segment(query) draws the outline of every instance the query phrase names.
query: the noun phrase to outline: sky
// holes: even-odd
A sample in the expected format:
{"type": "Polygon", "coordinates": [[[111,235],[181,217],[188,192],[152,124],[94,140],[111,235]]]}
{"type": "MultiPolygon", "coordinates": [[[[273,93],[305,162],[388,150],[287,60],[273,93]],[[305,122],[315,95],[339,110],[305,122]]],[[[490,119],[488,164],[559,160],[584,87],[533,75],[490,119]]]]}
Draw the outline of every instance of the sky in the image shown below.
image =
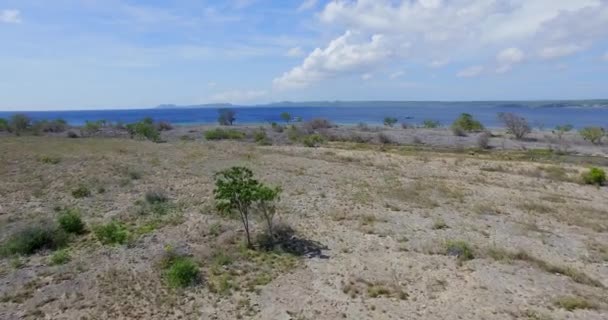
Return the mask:
{"type": "Polygon", "coordinates": [[[255,104],[280,101],[362,100],[524,100],[608,98],[608,0],[231,0],[218,1],[202,0],[0,0],[0,110],[55,110],[152,107],[161,104],[187,105],[213,103],[255,104]]]}

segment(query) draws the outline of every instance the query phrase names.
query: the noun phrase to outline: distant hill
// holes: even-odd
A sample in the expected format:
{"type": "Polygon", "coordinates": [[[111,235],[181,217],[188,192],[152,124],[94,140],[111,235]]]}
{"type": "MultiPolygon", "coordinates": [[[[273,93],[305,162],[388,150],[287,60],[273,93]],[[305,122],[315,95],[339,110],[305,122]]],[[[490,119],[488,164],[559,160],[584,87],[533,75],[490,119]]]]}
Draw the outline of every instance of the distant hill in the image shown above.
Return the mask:
{"type": "Polygon", "coordinates": [[[162,104],[157,106],[156,109],[186,109],[207,108],[226,108],[233,107],[233,105],[229,103],[211,103],[213,104],[209,104],[189,105],[181,106],[173,104],[162,104]]]}

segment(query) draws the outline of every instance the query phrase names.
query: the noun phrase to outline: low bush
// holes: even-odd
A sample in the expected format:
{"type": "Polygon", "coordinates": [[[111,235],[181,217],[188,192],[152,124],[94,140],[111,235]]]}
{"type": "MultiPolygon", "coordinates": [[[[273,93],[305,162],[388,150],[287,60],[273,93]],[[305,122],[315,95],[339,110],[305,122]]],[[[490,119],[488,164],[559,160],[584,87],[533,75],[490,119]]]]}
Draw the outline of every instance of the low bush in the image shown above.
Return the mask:
{"type": "Polygon", "coordinates": [[[467,242],[461,241],[447,241],[446,244],[446,255],[452,256],[456,256],[460,262],[474,259],[473,250],[467,242]]]}
{"type": "Polygon", "coordinates": [[[39,161],[46,164],[57,164],[61,162],[61,158],[56,156],[50,156],[46,155],[38,158],[39,161]]]}
{"type": "Polygon", "coordinates": [[[66,263],[70,261],[71,259],[69,252],[65,249],[60,249],[62,250],[59,250],[54,253],[53,254],[50,259],[50,263],[53,265],[61,265],[66,263]]]}
{"type": "Polygon", "coordinates": [[[271,124],[272,130],[276,132],[281,133],[284,131],[284,127],[280,125],[275,122],[272,122],[271,124]]]}
{"type": "Polygon", "coordinates": [[[322,129],[328,129],[333,127],[333,125],[329,120],[322,118],[316,118],[304,123],[303,123],[302,127],[308,132],[311,133],[317,130],[322,129]]]}
{"type": "Polygon", "coordinates": [[[31,126],[32,121],[31,121],[30,117],[24,114],[15,114],[10,118],[9,125],[10,131],[14,132],[17,136],[23,133],[28,130],[31,126]]]}
{"type": "Polygon", "coordinates": [[[467,135],[467,131],[462,128],[458,126],[452,126],[451,128],[452,132],[455,136],[464,137],[468,136],[467,135]]]}
{"type": "Polygon", "coordinates": [[[589,184],[596,185],[600,186],[605,184],[606,180],[606,174],[604,170],[599,168],[593,167],[583,174],[582,177],[585,184],[589,184]]]}
{"type": "Polygon", "coordinates": [[[233,125],[234,121],[236,121],[236,111],[235,111],[231,109],[218,109],[218,123],[221,125],[225,125],[229,126],[233,125]]]}
{"type": "Polygon", "coordinates": [[[555,300],[555,305],[569,311],[573,311],[579,309],[595,309],[598,307],[593,303],[583,298],[572,296],[565,297],[561,297],[555,300]]]}
{"type": "Polygon", "coordinates": [[[38,134],[45,133],[60,133],[65,131],[68,127],[67,122],[62,119],[56,119],[51,121],[45,120],[38,121],[33,124],[33,131],[38,134]]]}
{"type": "Polygon", "coordinates": [[[236,140],[245,138],[245,133],[236,130],[230,129],[231,130],[226,130],[219,128],[211,130],[204,132],[205,139],[210,140],[222,140],[227,139],[232,140],[236,140]]]}
{"type": "Polygon", "coordinates": [[[382,144],[391,144],[393,143],[393,139],[391,137],[384,133],[379,133],[378,136],[378,141],[382,144]]]}
{"type": "Polygon", "coordinates": [[[394,117],[385,117],[383,122],[385,126],[392,127],[398,122],[398,119],[394,117]]]}
{"type": "Polygon", "coordinates": [[[265,130],[263,128],[259,128],[261,129],[256,130],[253,135],[255,142],[260,145],[271,145],[272,143],[268,137],[265,130]]]}
{"type": "Polygon", "coordinates": [[[76,210],[72,209],[64,209],[62,213],[59,214],[57,221],[62,230],[68,233],[79,234],[83,234],[85,231],[85,224],[82,220],[80,213],[76,210]]]}
{"type": "Polygon", "coordinates": [[[83,198],[91,196],[91,192],[89,188],[83,185],[80,185],[80,186],[72,191],[72,196],[75,198],[83,198]]]}
{"type": "Polygon", "coordinates": [[[125,226],[121,222],[113,221],[107,224],[94,227],[94,233],[99,241],[104,244],[123,244],[127,242],[129,234],[125,226]]]}
{"type": "Polygon", "coordinates": [[[63,230],[59,229],[56,225],[47,223],[40,223],[35,225],[27,227],[13,234],[3,245],[1,249],[2,255],[12,255],[14,254],[29,255],[45,249],[49,250],[53,250],[61,248],[67,245],[69,237],[63,230]]]}
{"type": "Polygon", "coordinates": [[[102,122],[100,121],[85,121],[85,125],[83,126],[83,130],[86,134],[91,135],[92,135],[100,131],[102,127],[102,122]]]}
{"type": "Polygon", "coordinates": [[[68,131],[67,133],[67,137],[70,138],[79,138],[78,132],[77,134],[75,131],[68,131]]]}
{"type": "Polygon", "coordinates": [[[191,260],[187,258],[183,257],[178,257],[169,262],[165,275],[169,286],[176,288],[182,288],[190,286],[198,282],[199,278],[199,268],[197,264],[191,260]]]}
{"type": "Polygon", "coordinates": [[[163,191],[159,190],[154,190],[152,191],[148,191],[145,195],[145,199],[147,203],[152,204],[165,203],[169,201],[169,198],[163,191]]]}
{"type": "Polygon", "coordinates": [[[516,139],[520,140],[524,138],[527,134],[531,133],[532,130],[526,119],[520,116],[510,113],[499,113],[498,118],[503,124],[507,130],[507,132],[514,135],[516,139]]]}
{"type": "Polygon", "coordinates": [[[428,119],[423,121],[422,125],[424,128],[431,129],[437,128],[441,126],[440,122],[436,120],[432,120],[428,119]]]}
{"type": "Polygon", "coordinates": [[[10,130],[9,123],[6,119],[2,118],[0,118],[0,132],[3,131],[8,131],[10,130]]]}
{"type": "Polygon", "coordinates": [[[301,135],[302,135],[295,125],[292,125],[288,127],[287,133],[288,139],[293,142],[294,142],[298,141],[301,135]]]}
{"type": "Polygon", "coordinates": [[[483,131],[477,138],[477,141],[476,141],[478,149],[488,149],[489,147],[489,140],[491,136],[491,133],[487,131],[483,131]]]}
{"type": "Polygon", "coordinates": [[[302,140],[302,143],[307,147],[317,147],[324,143],[325,139],[321,135],[317,134],[306,135],[302,140]]]}
{"type": "Polygon", "coordinates": [[[168,131],[173,129],[173,125],[170,123],[166,121],[159,121],[156,125],[157,130],[160,131],[168,131]]]}
{"type": "Polygon", "coordinates": [[[603,128],[599,127],[585,127],[579,131],[579,133],[583,138],[584,139],[592,143],[597,145],[601,144],[602,138],[603,138],[605,134],[605,130],[603,128]]]}
{"type": "Polygon", "coordinates": [[[153,122],[152,119],[147,118],[139,122],[126,125],[127,130],[132,138],[145,139],[155,142],[161,142],[159,129],[157,127],[153,122]]]}
{"type": "Polygon", "coordinates": [[[452,128],[459,128],[465,131],[466,132],[478,132],[484,130],[484,126],[479,121],[475,120],[471,114],[466,113],[462,113],[452,124],[452,128]]]}

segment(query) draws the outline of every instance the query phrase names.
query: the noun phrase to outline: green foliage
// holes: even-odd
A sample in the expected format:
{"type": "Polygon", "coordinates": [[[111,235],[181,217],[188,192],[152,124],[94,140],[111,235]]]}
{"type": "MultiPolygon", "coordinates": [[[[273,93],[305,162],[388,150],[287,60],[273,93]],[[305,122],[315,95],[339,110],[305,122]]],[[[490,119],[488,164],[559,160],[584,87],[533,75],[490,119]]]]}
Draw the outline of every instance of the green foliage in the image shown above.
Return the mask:
{"type": "Polygon", "coordinates": [[[102,121],[85,121],[85,125],[84,125],[83,129],[87,134],[91,135],[101,130],[102,126],[102,121]]]}
{"type": "Polygon", "coordinates": [[[281,133],[284,131],[284,127],[280,125],[275,122],[272,122],[271,125],[272,130],[276,132],[281,133]]]}
{"type": "Polygon", "coordinates": [[[91,196],[91,192],[89,188],[87,186],[81,185],[80,186],[72,191],[72,196],[75,198],[83,198],[91,196]]]}
{"type": "Polygon", "coordinates": [[[271,145],[272,143],[268,137],[265,130],[263,128],[259,128],[261,129],[256,130],[253,135],[255,142],[260,145],[271,145]]]}
{"type": "Polygon", "coordinates": [[[33,124],[33,129],[34,133],[38,134],[50,132],[57,133],[64,132],[67,128],[67,122],[62,119],[56,119],[51,121],[45,120],[38,121],[33,124]]]}
{"type": "Polygon", "coordinates": [[[44,156],[39,157],[39,161],[46,164],[56,164],[60,163],[61,159],[60,157],[44,155],[44,156]]]}
{"type": "Polygon", "coordinates": [[[300,133],[295,125],[290,125],[287,132],[288,139],[293,142],[296,142],[300,137],[300,133]]]}
{"type": "Polygon", "coordinates": [[[74,209],[64,209],[62,213],[58,217],[57,221],[60,227],[67,233],[82,234],[85,232],[85,224],[82,220],[80,213],[74,209]]]}
{"type": "Polygon", "coordinates": [[[30,128],[31,124],[31,120],[28,115],[22,114],[14,114],[10,119],[9,126],[12,132],[13,132],[17,135],[21,134],[30,128]]]}
{"type": "Polygon", "coordinates": [[[280,115],[281,119],[288,123],[292,121],[293,118],[291,114],[287,112],[282,112],[280,115]]]}
{"type": "Polygon", "coordinates": [[[3,131],[8,131],[10,130],[9,123],[6,119],[2,118],[0,118],[0,132],[3,131]]]}
{"type": "Polygon", "coordinates": [[[385,126],[392,127],[398,122],[398,119],[394,117],[385,117],[383,122],[385,126]]]}
{"type": "Polygon", "coordinates": [[[325,143],[325,141],[324,137],[318,134],[313,134],[303,137],[302,142],[306,147],[317,147],[324,143],[325,143]]]}
{"type": "Polygon", "coordinates": [[[436,120],[435,120],[428,119],[424,120],[422,124],[423,128],[432,129],[440,127],[440,122],[436,120]]]}
{"type": "Polygon", "coordinates": [[[586,140],[591,142],[591,143],[599,145],[600,144],[602,139],[605,134],[605,130],[603,128],[599,127],[586,127],[580,130],[579,129],[579,134],[586,140]]]}
{"type": "Polygon", "coordinates": [[[151,203],[149,204],[165,203],[169,201],[169,198],[163,191],[159,190],[152,190],[154,191],[149,191],[145,194],[145,198],[146,202],[151,203]]]}
{"type": "Polygon", "coordinates": [[[273,219],[276,212],[275,202],[279,197],[281,189],[266,186],[254,179],[253,173],[250,169],[243,167],[233,167],[216,174],[216,186],[214,193],[218,210],[224,213],[238,212],[246,232],[248,247],[252,246],[251,242],[249,222],[249,218],[254,208],[262,215],[267,224],[269,234],[273,235],[273,219]]]}
{"type": "Polygon", "coordinates": [[[68,242],[69,238],[67,234],[53,224],[44,223],[40,223],[35,225],[27,227],[11,235],[7,241],[3,244],[1,252],[5,255],[21,254],[22,255],[29,255],[45,249],[54,250],[64,247],[68,242]]]}
{"type": "Polygon", "coordinates": [[[70,261],[71,259],[69,252],[65,249],[61,249],[53,253],[53,254],[50,259],[50,263],[53,265],[61,265],[66,263],[70,261]]]}
{"type": "Polygon", "coordinates": [[[478,121],[474,119],[472,115],[467,113],[462,113],[454,122],[452,125],[452,128],[459,128],[465,131],[466,132],[478,132],[484,130],[484,126],[478,121]]]}
{"type": "Polygon", "coordinates": [[[457,256],[459,262],[461,262],[474,259],[473,251],[467,242],[461,241],[448,241],[446,244],[446,255],[457,256]]]}
{"type": "Polygon", "coordinates": [[[179,257],[174,259],[170,262],[166,271],[166,278],[169,285],[174,288],[182,288],[190,286],[196,283],[199,279],[199,269],[197,264],[191,260],[187,258],[183,257],[179,257]]]}
{"type": "Polygon", "coordinates": [[[151,118],[146,118],[139,122],[126,125],[127,130],[132,138],[145,139],[155,142],[160,142],[161,140],[159,131],[157,127],[151,118]]]}
{"type": "Polygon", "coordinates": [[[104,244],[123,244],[127,242],[129,234],[125,226],[121,222],[113,221],[107,224],[94,227],[94,232],[98,240],[104,244]]]}
{"type": "Polygon", "coordinates": [[[229,126],[233,124],[236,119],[236,113],[234,110],[230,109],[219,109],[218,112],[218,123],[221,125],[225,125],[229,126]]]}
{"type": "Polygon", "coordinates": [[[555,303],[556,306],[563,308],[569,311],[580,309],[594,309],[598,307],[589,301],[579,297],[569,296],[567,297],[562,297],[556,300],[555,303]]]}
{"type": "Polygon", "coordinates": [[[583,173],[582,177],[585,184],[591,184],[600,186],[605,184],[606,180],[606,174],[604,170],[599,168],[593,167],[587,172],[583,173]]]}
{"type": "Polygon", "coordinates": [[[225,139],[236,140],[245,138],[245,133],[236,130],[230,129],[231,130],[226,130],[219,128],[211,130],[207,131],[206,131],[204,135],[206,140],[221,140],[225,139]]]}

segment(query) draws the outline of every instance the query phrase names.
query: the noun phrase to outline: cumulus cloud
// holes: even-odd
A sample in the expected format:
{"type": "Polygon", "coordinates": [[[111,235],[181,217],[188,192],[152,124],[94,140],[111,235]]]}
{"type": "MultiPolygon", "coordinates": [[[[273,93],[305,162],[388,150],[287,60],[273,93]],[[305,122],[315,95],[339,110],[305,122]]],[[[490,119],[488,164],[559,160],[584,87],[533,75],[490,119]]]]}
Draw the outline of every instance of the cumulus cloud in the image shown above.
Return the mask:
{"type": "Polygon", "coordinates": [[[317,4],[318,0],[304,0],[298,8],[298,11],[303,11],[313,9],[317,4]]]}
{"type": "Polygon", "coordinates": [[[475,77],[480,75],[484,70],[484,66],[472,66],[462,70],[457,73],[457,76],[463,78],[475,77]]]}
{"type": "Polygon", "coordinates": [[[21,15],[20,11],[18,10],[10,9],[0,10],[0,22],[3,23],[10,23],[15,24],[20,23],[22,22],[21,15]]]}
{"type": "Polygon", "coordinates": [[[259,99],[267,95],[267,92],[262,90],[230,90],[232,91],[221,92],[214,94],[210,96],[209,100],[214,103],[247,103],[254,102],[259,99]]]}
{"type": "Polygon", "coordinates": [[[317,48],[305,58],[304,62],[300,65],[285,73],[274,80],[274,85],[279,88],[303,87],[311,84],[317,81],[337,76],[343,74],[350,74],[363,71],[368,70],[380,64],[390,57],[393,53],[391,48],[386,41],[384,36],[380,35],[372,35],[370,39],[362,38],[359,34],[348,31],[341,36],[333,40],[325,49],[317,48]]]}
{"type": "MultiPolygon", "coordinates": [[[[327,3],[318,15],[318,19],[329,30],[339,31],[346,30],[363,36],[383,38],[382,52],[391,52],[375,58],[373,62],[353,63],[353,67],[364,73],[369,72],[379,64],[395,59],[420,62],[432,67],[440,67],[446,64],[467,61],[488,61],[495,57],[497,71],[505,72],[524,60],[553,59],[577,53],[591,47],[596,40],[608,38],[608,0],[450,0],[334,0],[327,3]],[[539,53],[525,56],[524,52],[539,53]],[[504,43],[511,47],[504,50],[504,43]],[[432,61],[429,57],[441,57],[432,61]],[[576,45],[563,45],[571,43],[576,45]]],[[[326,47],[321,47],[306,57],[303,63],[275,80],[275,84],[286,85],[307,85],[323,79],[351,73],[353,68],[331,68],[326,61],[334,61],[338,51],[357,51],[357,47],[366,45],[365,42],[356,42],[341,35],[330,41],[326,47]],[[336,48],[336,42],[346,42],[349,49],[341,50],[336,48]]]]}
{"type": "Polygon", "coordinates": [[[291,48],[287,51],[286,56],[291,57],[300,57],[304,55],[305,54],[303,50],[299,47],[295,47],[291,48]]]}

